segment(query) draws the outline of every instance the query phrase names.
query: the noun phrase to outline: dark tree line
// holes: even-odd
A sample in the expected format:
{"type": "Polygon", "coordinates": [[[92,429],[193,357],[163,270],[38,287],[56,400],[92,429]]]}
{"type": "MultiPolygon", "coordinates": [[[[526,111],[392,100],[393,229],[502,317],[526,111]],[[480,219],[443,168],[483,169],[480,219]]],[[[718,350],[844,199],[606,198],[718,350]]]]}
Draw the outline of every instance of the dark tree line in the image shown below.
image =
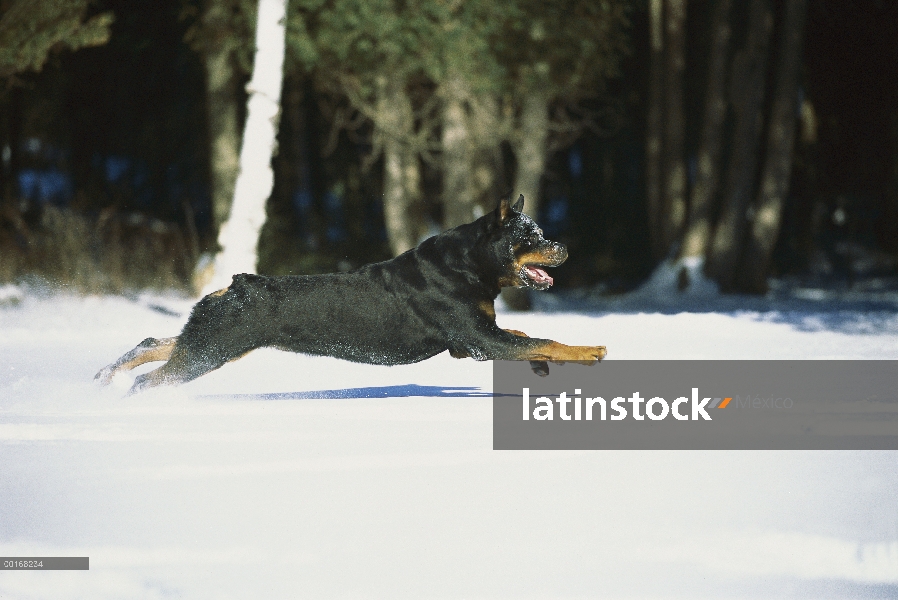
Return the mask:
{"type": "Polygon", "coordinates": [[[726,290],[766,292],[766,279],[780,229],[782,212],[791,179],[796,118],[800,105],[799,84],[806,14],[806,0],[786,0],[776,6],[769,0],[756,0],[736,5],[730,0],[710,1],[705,86],[691,191],[687,185],[683,103],[687,0],[652,0],[650,12],[652,55],[647,156],[649,219],[655,256],[660,259],[673,251],[683,260],[695,259],[704,265],[704,270],[726,290]],[[724,140],[730,152],[724,155],[724,140]]]}
{"type": "MultiPolygon", "coordinates": [[[[554,236],[570,244],[572,257],[557,278],[578,286],[607,281],[609,290],[631,287],[662,260],[682,269],[681,288],[700,270],[728,291],[764,292],[769,275],[856,271],[864,255],[886,269],[898,244],[898,92],[886,72],[897,56],[896,7],[871,0],[846,5],[832,0],[690,0],[515,2],[295,0],[289,4],[287,53],[273,191],[260,247],[260,270],[279,273],[333,270],[399,253],[432,232],[466,221],[491,208],[502,193],[525,193],[528,208],[554,236]]],[[[39,266],[35,240],[53,237],[44,212],[77,215],[103,239],[86,244],[99,256],[113,227],[119,240],[176,236],[157,244],[164,259],[186,273],[204,249],[213,250],[216,231],[231,209],[251,61],[256,0],[169,0],[162,2],[59,0],[44,3],[4,0],[0,2],[0,189],[0,264],[15,256],[32,257],[0,270],[7,280],[39,266]]]]}

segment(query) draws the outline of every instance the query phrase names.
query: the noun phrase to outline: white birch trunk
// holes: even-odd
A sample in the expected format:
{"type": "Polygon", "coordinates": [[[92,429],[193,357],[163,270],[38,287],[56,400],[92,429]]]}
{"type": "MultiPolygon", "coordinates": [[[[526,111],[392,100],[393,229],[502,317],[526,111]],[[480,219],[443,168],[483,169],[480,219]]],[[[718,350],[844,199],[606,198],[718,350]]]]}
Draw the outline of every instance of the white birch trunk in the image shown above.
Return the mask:
{"type": "Polygon", "coordinates": [[[255,272],[259,234],[266,218],[266,202],[271,193],[274,179],[271,160],[276,148],[276,139],[285,47],[285,28],[286,0],[259,0],[255,43],[256,47],[252,77],[247,89],[249,94],[246,120],[240,157],[240,164],[230,216],[220,229],[218,240],[221,249],[215,258],[210,281],[203,286],[203,294],[228,286],[234,274],[255,272]]]}

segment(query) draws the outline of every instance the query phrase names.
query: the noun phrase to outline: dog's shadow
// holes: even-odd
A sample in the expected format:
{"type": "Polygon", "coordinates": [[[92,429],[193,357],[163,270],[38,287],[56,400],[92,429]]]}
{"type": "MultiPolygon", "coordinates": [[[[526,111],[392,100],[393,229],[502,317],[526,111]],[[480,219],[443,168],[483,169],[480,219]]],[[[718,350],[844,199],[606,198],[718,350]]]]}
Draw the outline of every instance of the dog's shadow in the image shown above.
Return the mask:
{"type": "Polygon", "coordinates": [[[487,398],[495,396],[492,392],[482,390],[477,387],[430,386],[413,384],[401,385],[351,388],[324,390],[259,394],[218,394],[201,396],[206,399],[267,400],[322,400],[345,399],[421,397],[436,398],[487,398]]]}

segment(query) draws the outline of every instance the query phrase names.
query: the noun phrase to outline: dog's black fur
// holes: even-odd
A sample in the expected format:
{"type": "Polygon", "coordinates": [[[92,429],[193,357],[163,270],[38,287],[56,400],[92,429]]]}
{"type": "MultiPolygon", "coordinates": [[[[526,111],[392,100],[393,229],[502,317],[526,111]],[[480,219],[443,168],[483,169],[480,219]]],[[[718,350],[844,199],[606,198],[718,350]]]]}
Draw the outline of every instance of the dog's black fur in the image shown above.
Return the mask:
{"type": "Polygon", "coordinates": [[[331,356],[361,363],[392,365],[414,363],[448,350],[455,358],[471,357],[477,360],[529,360],[537,373],[548,374],[547,361],[592,363],[605,357],[605,347],[571,347],[497,327],[493,305],[501,287],[513,285],[546,290],[553,281],[540,267],[556,266],[568,258],[565,246],[545,239],[534,221],[522,213],[523,195],[513,206],[504,199],[493,213],[433,237],[390,261],[367,265],[349,273],[308,276],[271,277],[243,274],[234,276],[231,285],[198,301],[179,337],[160,340],[150,338],[96,375],[107,383],[116,372],[153,360],[168,360],[164,366],[137,378],[131,392],[161,384],[187,382],[263,346],[307,354],[331,356]]]}

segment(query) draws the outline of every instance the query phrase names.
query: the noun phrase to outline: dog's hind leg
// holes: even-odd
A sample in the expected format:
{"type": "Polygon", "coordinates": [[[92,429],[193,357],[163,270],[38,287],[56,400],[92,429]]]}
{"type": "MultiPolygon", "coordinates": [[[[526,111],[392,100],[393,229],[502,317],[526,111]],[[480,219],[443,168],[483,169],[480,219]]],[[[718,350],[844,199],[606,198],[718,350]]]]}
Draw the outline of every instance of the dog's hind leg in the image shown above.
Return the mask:
{"type": "Polygon", "coordinates": [[[213,364],[206,361],[192,361],[187,358],[187,353],[182,349],[177,350],[172,355],[168,362],[156,369],[136,377],[134,383],[129,391],[128,395],[161,385],[175,385],[189,381],[221,366],[220,364],[213,364]]]}
{"type": "Polygon", "coordinates": [[[108,384],[118,372],[130,370],[144,363],[156,361],[168,361],[177,342],[177,337],[161,339],[147,338],[130,351],[111,364],[103,368],[96,374],[94,379],[104,385],[108,384]]]}
{"type": "Polygon", "coordinates": [[[145,374],[138,376],[128,394],[129,395],[160,385],[176,385],[190,381],[219,368],[223,365],[243,357],[252,350],[232,353],[227,355],[204,352],[191,352],[182,346],[178,346],[174,349],[168,362],[156,369],[145,374]]]}

